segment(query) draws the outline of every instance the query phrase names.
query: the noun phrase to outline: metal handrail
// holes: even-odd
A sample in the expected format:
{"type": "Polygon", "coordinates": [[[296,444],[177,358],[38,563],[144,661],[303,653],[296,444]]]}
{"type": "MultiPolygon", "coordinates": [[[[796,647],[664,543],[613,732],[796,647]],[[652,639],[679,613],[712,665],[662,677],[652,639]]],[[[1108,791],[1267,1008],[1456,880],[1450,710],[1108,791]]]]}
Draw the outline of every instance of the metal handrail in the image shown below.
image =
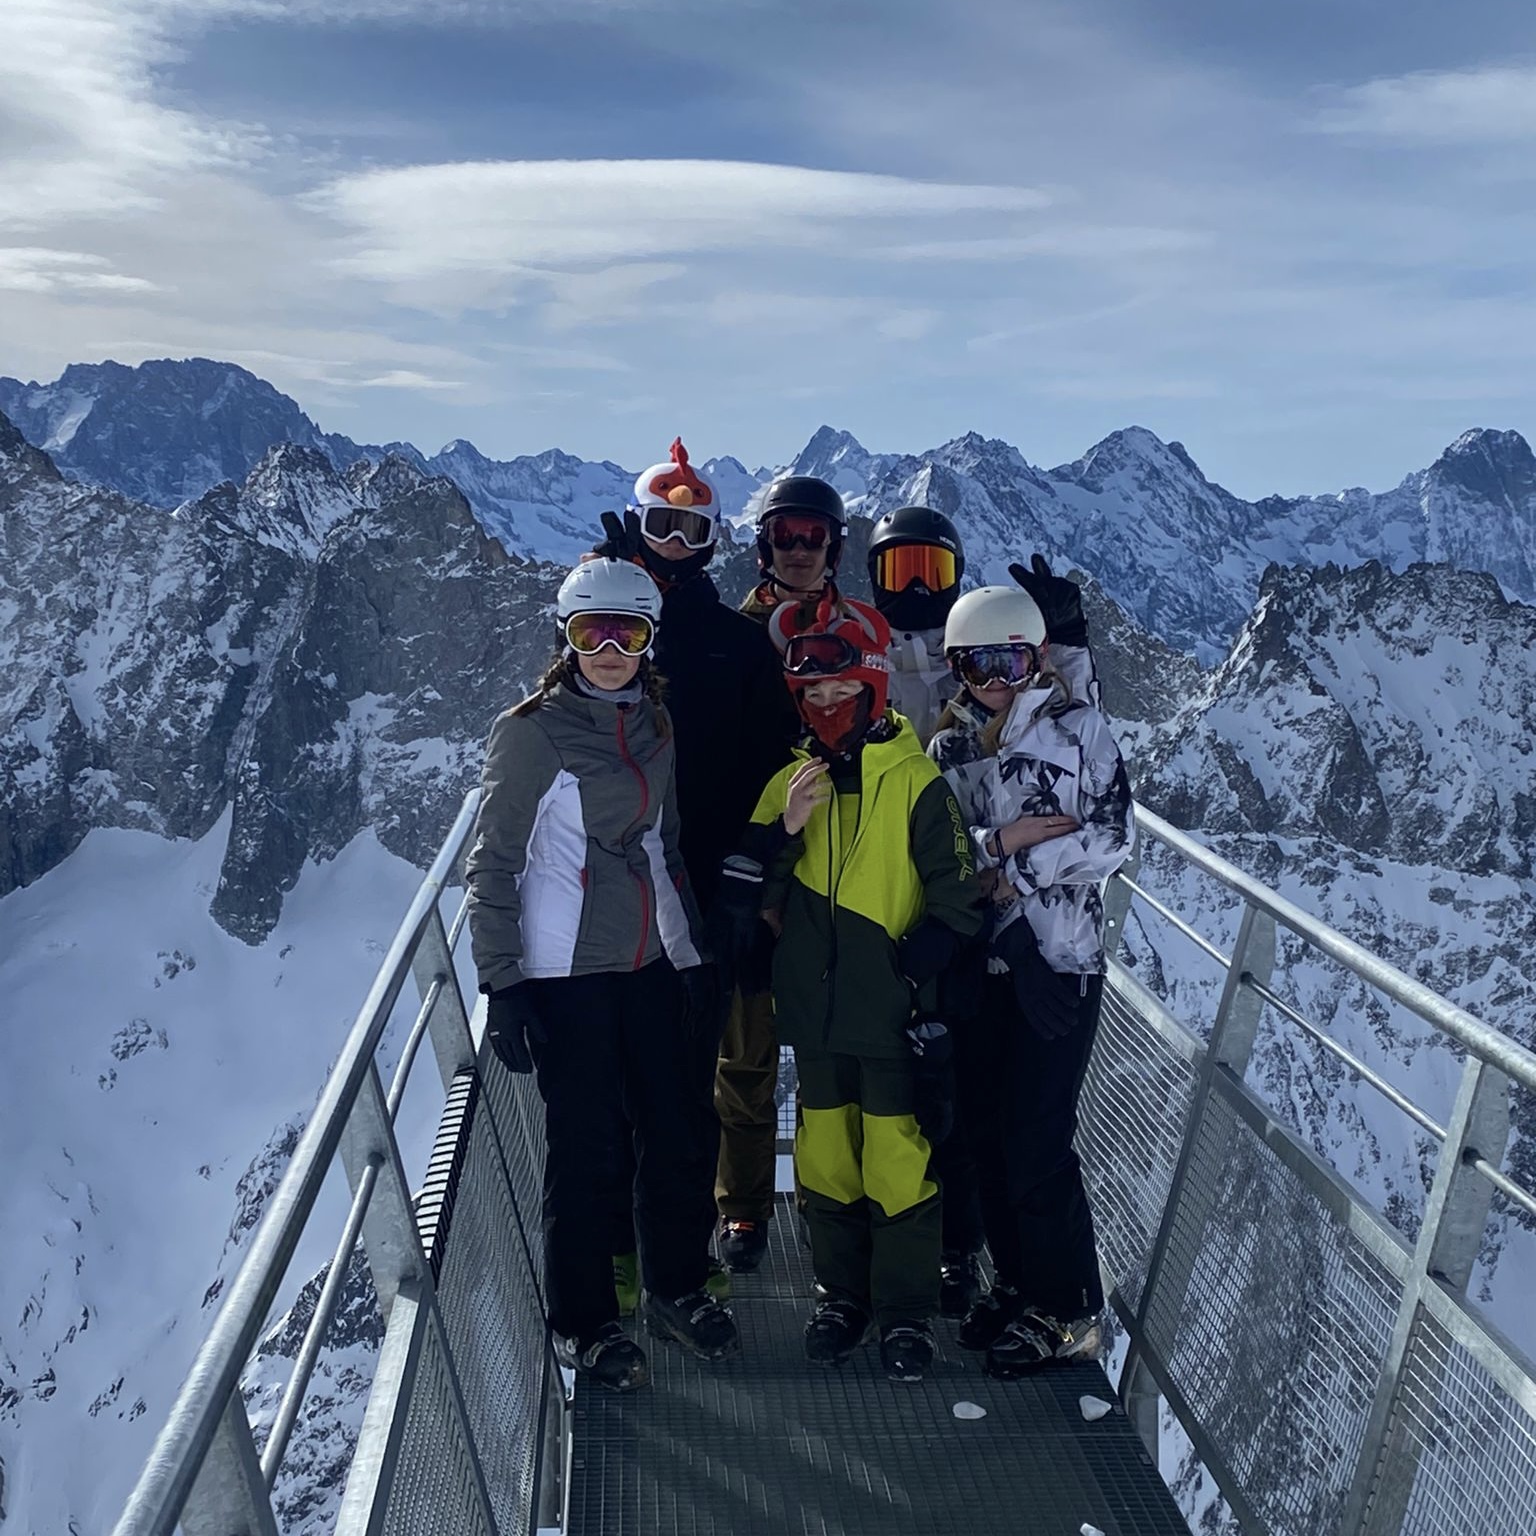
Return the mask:
{"type": "Polygon", "coordinates": [[[411,962],[472,830],[480,796],[478,789],[466,795],[454,824],[399,927],[279,1185],[274,1192],[248,1252],[203,1343],[112,1536],[171,1536],[266,1320],[343,1137],[349,1117],[368,1079],[378,1045],[411,969],[411,962]]]}
{"type": "Polygon", "coordinates": [[[1263,885],[1219,855],[1138,803],[1135,808],[1136,826],[1316,948],[1360,975],[1363,979],[1465,1047],[1470,1053],[1536,1092],[1536,1055],[1493,1027],[1443,997],[1263,885]]]}

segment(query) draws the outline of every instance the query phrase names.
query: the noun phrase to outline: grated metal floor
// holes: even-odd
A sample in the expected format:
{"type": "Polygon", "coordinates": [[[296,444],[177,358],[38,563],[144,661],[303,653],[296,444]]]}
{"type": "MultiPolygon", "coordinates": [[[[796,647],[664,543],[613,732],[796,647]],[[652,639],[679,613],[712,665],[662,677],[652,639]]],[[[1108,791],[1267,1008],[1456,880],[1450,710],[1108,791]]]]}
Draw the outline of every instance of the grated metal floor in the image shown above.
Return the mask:
{"type": "Polygon", "coordinates": [[[1112,1536],[1189,1536],[1186,1526],[1132,1427],[1119,1411],[1094,1424],[1082,1421],[1077,1398],[1086,1393],[1113,1399],[1099,1370],[1080,1366],[1021,1383],[995,1383],[981,1374],[977,1358],[957,1347],[952,1323],[939,1323],[943,1359],[922,1385],[902,1386],[884,1379],[873,1343],[841,1369],[826,1371],[804,1361],[801,1332],[811,1304],[809,1258],[797,1245],[793,1211],[782,1196],[767,1262],[756,1275],[735,1277],[733,1303],[743,1335],[742,1356],[722,1366],[700,1366],[671,1345],[647,1339],[654,1385],[630,1397],[577,1388],[570,1514],[571,1536],[985,1536],[1078,1536],[1085,1522],[1112,1536]],[[960,1400],[980,1404],[988,1414],[976,1422],[955,1419],[951,1407],[960,1400]]]}

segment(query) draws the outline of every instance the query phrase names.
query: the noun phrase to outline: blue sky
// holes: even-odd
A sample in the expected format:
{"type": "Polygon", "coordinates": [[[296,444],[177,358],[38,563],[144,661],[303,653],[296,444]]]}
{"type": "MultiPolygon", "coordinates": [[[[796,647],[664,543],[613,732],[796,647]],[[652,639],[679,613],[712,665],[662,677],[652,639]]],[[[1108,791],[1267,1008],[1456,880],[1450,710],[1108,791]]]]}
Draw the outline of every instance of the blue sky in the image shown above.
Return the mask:
{"type": "Polygon", "coordinates": [[[469,438],[497,457],[549,447],[641,466],[681,431],[696,453],[783,464],[825,420],[879,450],[917,451],[970,429],[1007,439],[1045,466],[1072,459],[1112,429],[1136,422],[1184,443],[1210,475],[1247,496],[1393,484],[1472,424],[1536,430],[1536,34],[1527,0],[1298,0],[1284,7],[1219,0],[370,0],[6,0],[0,8],[0,372],[50,379],[69,361],[198,354],[240,361],[290,392],[326,426],[364,440],[469,438]]]}

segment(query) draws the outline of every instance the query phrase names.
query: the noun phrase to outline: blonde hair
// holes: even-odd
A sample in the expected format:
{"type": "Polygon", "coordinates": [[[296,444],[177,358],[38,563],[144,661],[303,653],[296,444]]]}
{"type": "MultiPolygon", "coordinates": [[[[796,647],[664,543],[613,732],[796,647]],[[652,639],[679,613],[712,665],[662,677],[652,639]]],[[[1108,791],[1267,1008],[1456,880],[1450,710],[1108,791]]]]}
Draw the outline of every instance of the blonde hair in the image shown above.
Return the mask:
{"type": "MultiPolygon", "coordinates": [[[[1050,696],[1037,706],[1033,719],[1043,714],[1058,716],[1072,704],[1071,688],[1064,675],[1050,662],[1042,661],[1035,674],[1032,686],[1047,685],[1052,689],[1050,696]]],[[[1000,748],[1001,738],[1012,709],[1011,705],[994,713],[977,734],[984,756],[995,756],[1000,748]]],[[[966,717],[956,706],[957,695],[945,704],[935,728],[935,733],[950,728],[974,729],[974,722],[966,717]]],[[[969,686],[961,683],[961,692],[970,694],[969,686]]]]}
{"type": "MultiPolygon", "coordinates": [[[[577,670],[573,653],[563,649],[555,654],[529,695],[509,711],[518,716],[529,714],[542,707],[558,685],[572,683],[577,670]]],[[[660,730],[663,737],[669,734],[670,720],[665,708],[666,681],[663,675],[648,656],[640,659],[637,676],[644,698],[656,708],[660,730]]]]}

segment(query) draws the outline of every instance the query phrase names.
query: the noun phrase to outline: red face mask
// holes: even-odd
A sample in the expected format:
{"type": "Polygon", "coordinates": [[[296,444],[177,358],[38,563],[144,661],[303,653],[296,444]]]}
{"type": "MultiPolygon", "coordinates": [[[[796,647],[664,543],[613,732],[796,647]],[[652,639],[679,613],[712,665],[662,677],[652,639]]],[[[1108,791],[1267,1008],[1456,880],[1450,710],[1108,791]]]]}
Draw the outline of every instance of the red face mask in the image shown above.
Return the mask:
{"type": "Polygon", "coordinates": [[[802,718],[820,743],[834,753],[847,752],[862,739],[870,724],[874,691],[866,684],[856,694],[829,707],[819,707],[811,704],[802,691],[796,696],[802,718]]]}

